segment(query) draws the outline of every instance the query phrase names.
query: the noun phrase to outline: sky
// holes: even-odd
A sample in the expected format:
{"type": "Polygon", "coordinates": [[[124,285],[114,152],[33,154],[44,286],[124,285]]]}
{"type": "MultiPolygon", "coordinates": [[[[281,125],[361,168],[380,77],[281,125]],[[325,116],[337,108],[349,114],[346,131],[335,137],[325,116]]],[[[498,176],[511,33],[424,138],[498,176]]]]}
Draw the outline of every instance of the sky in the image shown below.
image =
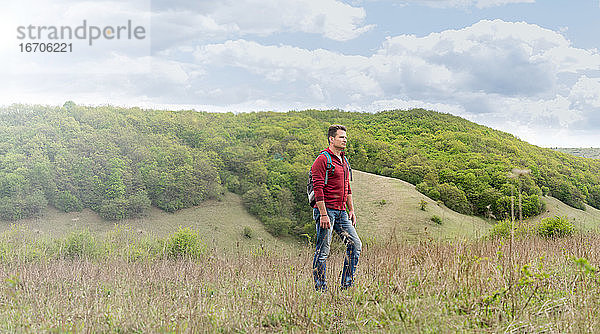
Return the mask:
{"type": "Polygon", "coordinates": [[[221,1],[143,0],[119,1],[32,0],[12,1],[0,0],[0,106],[15,103],[62,105],[67,99],[83,105],[112,105],[174,110],[185,109],[214,112],[280,111],[314,109],[334,109],[369,112],[397,109],[423,108],[451,114],[512,134],[535,145],[546,147],[600,147],[600,0],[417,0],[403,1],[381,0],[229,0],[221,1]],[[27,47],[39,42],[59,45],[64,52],[27,52],[27,47]]]}

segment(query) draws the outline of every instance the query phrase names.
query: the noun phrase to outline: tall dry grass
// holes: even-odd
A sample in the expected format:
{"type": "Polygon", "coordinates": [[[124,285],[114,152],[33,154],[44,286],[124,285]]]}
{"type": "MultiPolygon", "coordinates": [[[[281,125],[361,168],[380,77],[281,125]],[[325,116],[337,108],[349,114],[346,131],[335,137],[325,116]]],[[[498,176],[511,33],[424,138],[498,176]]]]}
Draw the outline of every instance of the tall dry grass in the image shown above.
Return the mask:
{"type": "MultiPolygon", "coordinates": [[[[595,267],[600,259],[600,235],[580,235],[559,239],[545,239],[533,236],[514,240],[512,270],[508,257],[508,243],[501,240],[459,241],[441,243],[430,241],[408,244],[364,245],[354,288],[346,291],[336,289],[344,256],[340,248],[335,249],[328,262],[329,292],[322,293],[313,291],[311,273],[312,248],[300,247],[295,251],[283,252],[259,247],[252,251],[235,250],[225,255],[208,250],[195,258],[120,256],[118,250],[94,252],[78,257],[58,256],[49,244],[40,243],[29,246],[16,234],[0,240],[0,247],[10,241],[12,249],[3,248],[0,270],[0,330],[11,332],[252,332],[465,332],[591,332],[600,327],[600,277],[595,267]],[[34,247],[47,247],[35,252],[34,247]]],[[[122,240],[114,237],[111,242],[123,249],[122,240]]],[[[128,247],[134,247],[136,241],[131,239],[128,247]]]]}

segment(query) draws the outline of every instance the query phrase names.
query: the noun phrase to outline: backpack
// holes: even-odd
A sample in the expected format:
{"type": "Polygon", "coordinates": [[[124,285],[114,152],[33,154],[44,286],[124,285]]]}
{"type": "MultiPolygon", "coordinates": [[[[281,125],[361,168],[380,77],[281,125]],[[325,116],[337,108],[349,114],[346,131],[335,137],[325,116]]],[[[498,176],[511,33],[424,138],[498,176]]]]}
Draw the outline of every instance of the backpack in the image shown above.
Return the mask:
{"type": "MultiPolygon", "coordinates": [[[[313,208],[316,203],[316,199],[314,193],[314,186],[312,178],[312,172],[313,171],[309,170],[308,177],[307,189],[307,193],[309,204],[313,208]]],[[[318,155],[325,155],[327,159],[326,170],[324,185],[327,185],[328,180],[328,176],[331,172],[333,174],[335,170],[335,166],[332,163],[331,155],[327,151],[323,151],[318,155]]],[[[349,169],[350,181],[352,181],[352,170],[350,166],[349,161],[344,154],[344,159],[349,169]]]]}

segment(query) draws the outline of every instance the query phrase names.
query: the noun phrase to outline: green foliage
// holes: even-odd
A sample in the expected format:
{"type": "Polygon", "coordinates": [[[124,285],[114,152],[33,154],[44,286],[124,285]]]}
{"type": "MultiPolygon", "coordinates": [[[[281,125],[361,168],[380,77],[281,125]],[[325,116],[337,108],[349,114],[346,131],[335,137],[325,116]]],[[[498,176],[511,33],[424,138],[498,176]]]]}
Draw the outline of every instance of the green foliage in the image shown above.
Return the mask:
{"type": "Polygon", "coordinates": [[[575,258],[574,256],[573,261],[574,263],[581,273],[585,274],[586,275],[593,275],[597,273],[599,269],[590,264],[588,260],[585,258],[575,258]]]}
{"type": "Polygon", "coordinates": [[[171,234],[166,241],[166,253],[168,257],[175,258],[183,258],[181,257],[196,259],[201,257],[206,251],[206,247],[203,242],[202,242],[198,233],[188,228],[180,228],[177,231],[171,234]]]}
{"type": "Polygon", "coordinates": [[[440,194],[440,198],[447,207],[457,212],[465,214],[471,214],[471,209],[467,200],[465,193],[460,189],[454,185],[445,183],[437,187],[440,194]]]}
{"type": "MultiPolygon", "coordinates": [[[[550,191],[549,187],[545,186],[543,186],[541,187],[542,195],[544,196],[548,196],[550,192],[550,191]]],[[[600,201],[598,204],[599,208],[600,206],[600,201]]]]}
{"type": "Polygon", "coordinates": [[[23,218],[39,216],[48,203],[45,197],[41,191],[35,191],[34,193],[26,195],[22,195],[14,197],[5,197],[0,199],[0,219],[10,221],[18,220],[23,218]]]}
{"type": "Polygon", "coordinates": [[[48,202],[67,212],[90,208],[106,218],[115,220],[144,216],[151,204],[168,212],[196,205],[208,199],[220,199],[225,188],[242,196],[249,211],[260,219],[273,234],[313,234],[315,229],[305,228],[312,220],[305,196],[306,174],[319,151],[327,146],[326,129],[332,123],[344,123],[349,129],[348,157],[355,169],[398,178],[414,184],[420,192],[458,212],[501,218],[510,217],[510,196],[518,197],[518,189],[522,188],[523,214],[527,218],[543,212],[544,204],[540,196],[549,194],[569,205],[583,209],[586,203],[600,209],[600,162],[583,159],[527,144],[511,135],[478,125],[455,116],[420,109],[371,113],[308,110],[284,113],[266,112],[233,114],[184,111],[176,112],[105,106],[97,107],[79,106],[68,100],[62,107],[14,105],[0,109],[0,219],[14,220],[38,215],[48,202]],[[507,177],[512,168],[530,169],[531,173],[517,180],[507,177]]]}
{"type": "Polygon", "coordinates": [[[83,204],[76,196],[72,194],[68,191],[60,191],[56,196],[54,203],[55,207],[65,212],[73,212],[75,211],[80,212],[83,208],[83,204]]]}
{"type": "Polygon", "coordinates": [[[103,201],[99,209],[99,215],[103,218],[109,220],[121,220],[127,217],[126,215],[128,202],[125,198],[118,198],[108,199],[103,201]]]}
{"type": "Polygon", "coordinates": [[[600,185],[595,185],[589,188],[588,197],[588,203],[592,206],[596,208],[600,208],[600,185]]]}
{"type": "Polygon", "coordinates": [[[243,236],[249,239],[252,239],[254,236],[254,232],[251,227],[247,226],[246,225],[243,229],[243,233],[242,231],[243,236]]]}
{"type": "Polygon", "coordinates": [[[431,221],[439,225],[443,224],[442,223],[442,219],[439,216],[435,215],[431,217],[431,221]]]}
{"type": "Polygon", "coordinates": [[[421,199],[419,203],[420,210],[425,211],[426,211],[426,209],[428,204],[425,200],[421,199]]]}
{"type": "Polygon", "coordinates": [[[127,218],[136,218],[144,216],[152,204],[145,191],[143,191],[132,195],[128,198],[124,198],[120,197],[106,200],[103,201],[98,211],[99,215],[105,219],[110,220],[121,220],[127,218]]]}
{"type": "MultiPolygon", "coordinates": [[[[562,181],[557,184],[552,184],[555,186],[550,188],[551,195],[556,198],[560,200],[566,204],[578,209],[585,210],[584,201],[584,196],[579,188],[572,184],[566,181],[562,181]]],[[[596,202],[592,200],[591,204],[596,204],[596,202]]]]}
{"type": "Polygon", "coordinates": [[[276,236],[287,236],[290,232],[290,226],[293,226],[291,219],[287,218],[279,217],[270,218],[266,217],[268,218],[263,218],[263,222],[268,232],[276,236]]]}
{"type": "Polygon", "coordinates": [[[544,211],[546,207],[545,203],[540,199],[538,195],[523,195],[522,198],[522,213],[523,217],[531,217],[536,215],[544,211]]]}
{"type": "Polygon", "coordinates": [[[145,191],[140,191],[140,192],[133,194],[127,199],[126,216],[132,218],[138,218],[146,215],[147,211],[149,210],[151,205],[151,201],[145,191]]]}
{"type": "Polygon", "coordinates": [[[569,220],[565,217],[556,216],[542,219],[536,227],[537,232],[540,236],[548,238],[561,237],[573,235],[576,231],[574,224],[569,220]]]}
{"type": "Polygon", "coordinates": [[[73,258],[92,257],[96,256],[100,252],[99,245],[89,230],[73,231],[62,242],[61,248],[62,250],[62,255],[67,258],[73,258]]]}
{"type": "MultiPolygon", "coordinates": [[[[511,219],[505,219],[496,222],[489,234],[491,238],[509,238],[511,234],[511,219]]],[[[534,230],[531,225],[526,222],[513,221],[514,235],[516,237],[522,237],[530,234],[534,230]]]]}
{"type": "MultiPolygon", "coordinates": [[[[576,231],[576,230],[572,222],[565,217],[556,216],[545,218],[534,224],[533,223],[514,221],[514,233],[515,237],[521,237],[534,234],[547,238],[561,237],[573,235],[576,231]]],[[[489,235],[494,238],[505,238],[510,237],[511,223],[510,219],[505,219],[497,222],[491,230],[489,235]]]]}

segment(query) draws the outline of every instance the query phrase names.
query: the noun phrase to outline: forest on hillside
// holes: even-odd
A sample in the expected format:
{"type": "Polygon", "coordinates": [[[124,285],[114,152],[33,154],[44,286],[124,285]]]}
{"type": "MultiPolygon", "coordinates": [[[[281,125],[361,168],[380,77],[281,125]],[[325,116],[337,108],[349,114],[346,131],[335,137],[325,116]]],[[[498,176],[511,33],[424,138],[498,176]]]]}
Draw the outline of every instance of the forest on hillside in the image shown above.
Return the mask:
{"type": "Polygon", "coordinates": [[[542,195],[550,195],[573,207],[584,209],[584,203],[600,209],[600,161],[585,159],[528,144],[509,134],[481,126],[452,115],[418,109],[406,111],[387,111],[374,114],[338,111],[307,111],[239,113],[215,113],[191,111],[167,111],[105,106],[96,107],[82,106],[69,101],[61,107],[16,105],[0,108],[0,220],[14,220],[39,215],[48,204],[67,212],[90,208],[106,219],[114,220],[144,216],[152,205],[169,212],[196,205],[207,199],[219,199],[226,189],[241,195],[248,210],[259,218],[274,235],[312,234],[314,229],[305,194],[308,169],[320,150],[327,146],[326,131],[330,124],[339,123],[347,126],[349,139],[347,154],[354,169],[402,179],[416,185],[418,190],[458,212],[484,216],[492,214],[499,219],[509,215],[511,196],[516,196],[520,185],[523,195],[523,214],[528,217],[543,211],[542,195]],[[510,177],[514,168],[531,171],[517,177],[510,177]]]}

